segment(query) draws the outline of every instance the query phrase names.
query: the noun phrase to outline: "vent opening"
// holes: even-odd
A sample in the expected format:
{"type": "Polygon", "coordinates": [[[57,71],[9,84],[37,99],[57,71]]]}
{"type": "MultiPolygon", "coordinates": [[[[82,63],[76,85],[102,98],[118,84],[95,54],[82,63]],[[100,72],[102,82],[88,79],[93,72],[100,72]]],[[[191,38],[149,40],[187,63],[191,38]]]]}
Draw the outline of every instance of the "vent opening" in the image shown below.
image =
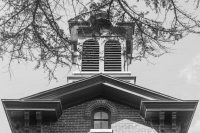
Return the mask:
{"type": "Polygon", "coordinates": [[[82,61],[82,71],[99,71],[99,45],[96,41],[92,40],[88,40],[84,42],[83,45],[82,61]]]}
{"type": "Polygon", "coordinates": [[[105,44],[104,55],[104,71],[121,71],[121,47],[119,42],[114,40],[110,40],[105,44]]]}

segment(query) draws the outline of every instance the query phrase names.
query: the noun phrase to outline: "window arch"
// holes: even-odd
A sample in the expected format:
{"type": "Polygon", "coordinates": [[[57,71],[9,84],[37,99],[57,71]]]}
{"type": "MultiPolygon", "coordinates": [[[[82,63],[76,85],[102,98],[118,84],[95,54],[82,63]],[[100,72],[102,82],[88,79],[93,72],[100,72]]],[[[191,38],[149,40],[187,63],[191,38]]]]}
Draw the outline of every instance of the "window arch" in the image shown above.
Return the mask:
{"type": "Polygon", "coordinates": [[[98,108],[94,110],[92,114],[92,128],[97,129],[109,129],[110,127],[110,111],[106,110],[108,109],[102,108],[98,108]]]}
{"type": "Polygon", "coordinates": [[[121,71],[121,46],[119,42],[119,41],[114,40],[110,40],[106,42],[104,49],[104,71],[121,71]]]}
{"type": "Polygon", "coordinates": [[[83,44],[82,62],[82,71],[99,71],[99,45],[97,41],[91,39],[86,41],[83,44]]]}

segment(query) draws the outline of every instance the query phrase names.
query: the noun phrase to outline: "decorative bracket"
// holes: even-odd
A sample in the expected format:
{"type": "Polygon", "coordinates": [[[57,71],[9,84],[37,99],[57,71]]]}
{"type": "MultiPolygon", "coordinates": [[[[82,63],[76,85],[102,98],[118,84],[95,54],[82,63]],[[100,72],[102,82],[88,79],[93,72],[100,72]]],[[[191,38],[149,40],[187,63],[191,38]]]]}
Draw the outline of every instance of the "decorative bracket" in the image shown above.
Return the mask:
{"type": "Polygon", "coordinates": [[[42,117],[42,112],[41,111],[37,111],[36,113],[37,125],[37,133],[41,133],[41,129],[42,117]]]}
{"type": "Polygon", "coordinates": [[[176,128],[177,130],[176,125],[176,120],[177,114],[176,116],[177,112],[172,112],[172,132],[176,132],[176,128]]]}
{"type": "Polygon", "coordinates": [[[25,133],[29,133],[29,122],[30,121],[29,117],[30,119],[29,112],[27,111],[24,112],[25,126],[25,133]]]}
{"type": "Polygon", "coordinates": [[[160,126],[164,126],[165,113],[166,112],[159,112],[159,114],[160,126]]]}
{"type": "Polygon", "coordinates": [[[165,130],[163,128],[164,126],[164,122],[165,116],[165,112],[161,112],[160,110],[159,114],[159,118],[160,124],[159,129],[161,133],[165,130]]]}

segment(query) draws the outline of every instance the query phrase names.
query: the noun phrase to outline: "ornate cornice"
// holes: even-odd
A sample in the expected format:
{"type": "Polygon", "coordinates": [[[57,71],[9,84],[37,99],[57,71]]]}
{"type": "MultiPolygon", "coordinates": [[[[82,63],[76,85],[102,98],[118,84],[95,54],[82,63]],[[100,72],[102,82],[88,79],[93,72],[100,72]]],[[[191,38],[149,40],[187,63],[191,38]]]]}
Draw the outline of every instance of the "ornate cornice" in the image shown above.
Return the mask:
{"type": "Polygon", "coordinates": [[[195,111],[198,103],[198,100],[194,101],[188,101],[190,100],[184,101],[160,101],[156,100],[154,101],[141,101],[140,110],[140,115],[147,121],[152,121],[155,123],[159,123],[159,127],[161,131],[167,130],[169,129],[165,129],[165,122],[169,123],[167,124],[171,123],[170,130],[176,133],[178,133],[180,129],[181,133],[187,133],[195,111]],[[180,127],[181,125],[181,129],[176,127],[180,127]]]}

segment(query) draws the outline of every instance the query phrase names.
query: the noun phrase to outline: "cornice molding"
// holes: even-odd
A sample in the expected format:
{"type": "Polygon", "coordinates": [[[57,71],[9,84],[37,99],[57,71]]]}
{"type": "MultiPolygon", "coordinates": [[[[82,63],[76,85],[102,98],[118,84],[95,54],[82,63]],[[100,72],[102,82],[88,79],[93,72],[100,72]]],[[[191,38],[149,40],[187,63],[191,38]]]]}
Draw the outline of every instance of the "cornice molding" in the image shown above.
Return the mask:
{"type": "Polygon", "coordinates": [[[53,117],[57,120],[62,114],[62,105],[60,100],[32,100],[34,101],[29,100],[25,101],[17,100],[4,100],[6,99],[2,100],[2,102],[4,106],[5,111],[9,114],[11,110],[12,111],[36,111],[51,112],[55,115],[51,117],[53,117]]]}
{"type": "MultiPolygon", "coordinates": [[[[156,100],[158,101],[141,101],[139,114],[147,121],[152,121],[153,119],[159,121],[163,120],[160,114],[165,114],[165,112],[169,114],[167,115],[172,115],[170,116],[171,118],[172,128],[176,127],[177,123],[177,121],[181,121],[182,123],[186,123],[182,129],[181,128],[181,133],[187,133],[189,128],[195,111],[198,103],[198,100],[194,100],[190,101],[191,100],[179,101],[160,101],[156,100]]],[[[162,125],[163,127],[163,124],[162,125]]]]}
{"type": "Polygon", "coordinates": [[[151,97],[157,100],[166,100],[181,101],[180,99],[174,98],[170,96],[165,95],[140,86],[124,81],[107,75],[100,73],[99,74],[73,82],[50,90],[46,91],[33,95],[23,98],[20,100],[35,99],[59,99],[59,96],[70,93],[76,90],[80,90],[80,88],[86,88],[93,85],[104,83],[104,82],[126,89],[151,97]]]}

